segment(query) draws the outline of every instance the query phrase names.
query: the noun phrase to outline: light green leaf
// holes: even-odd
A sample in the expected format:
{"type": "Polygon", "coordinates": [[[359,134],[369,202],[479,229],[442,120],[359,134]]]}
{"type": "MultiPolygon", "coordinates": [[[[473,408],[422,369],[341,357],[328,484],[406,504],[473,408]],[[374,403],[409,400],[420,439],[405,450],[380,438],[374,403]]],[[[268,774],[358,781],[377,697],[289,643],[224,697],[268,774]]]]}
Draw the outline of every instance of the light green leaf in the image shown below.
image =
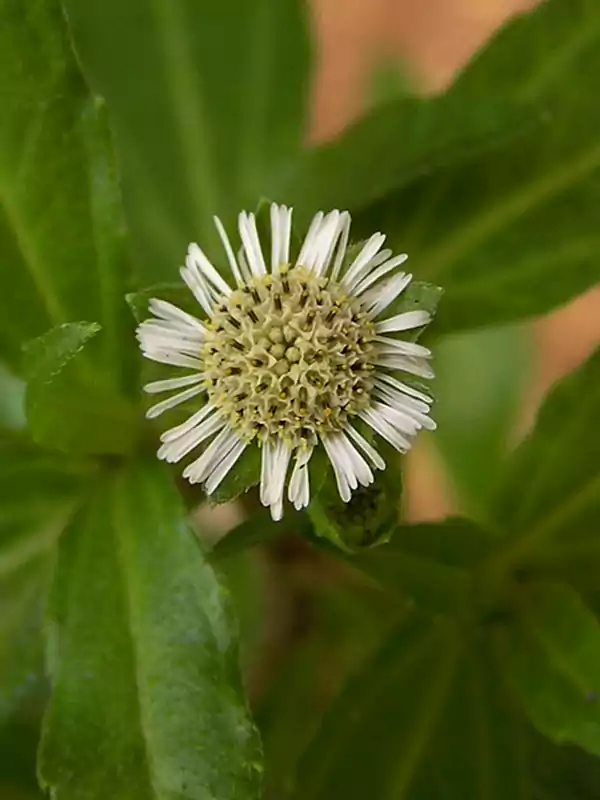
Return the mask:
{"type": "Polygon", "coordinates": [[[461,518],[449,518],[441,523],[425,523],[414,525],[400,525],[390,532],[390,541],[380,547],[364,551],[349,559],[349,564],[365,573],[384,589],[414,602],[418,608],[430,613],[443,614],[465,612],[472,605],[474,597],[473,569],[490,551],[494,541],[488,532],[469,520],[461,518]]]}
{"type": "MultiPolygon", "coordinates": [[[[600,7],[592,0],[548,0],[527,17],[513,22],[488,49],[503,70],[486,72],[485,57],[472,70],[472,80],[489,93],[490,102],[501,102],[506,92],[517,98],[538,103],[544,110],[544,124],[458,165],[446,165],[416,179],[409,187],[390,194],[370,207],[354,221],[363,234],[379,228],[390,235],[391,246],[407,251],[414,260],[413,268],[419,276],[445,287],[447,294],[436,324],[439,331],[452,331],[500,323],[543,313],[584,291],[600,279],[597,252],[600,247],[595,215],[600,177],[600,118],[595,77],[600,67],[600,7]]],[[[461,112],[468,117],[476,113],[476,106],[466,104],[461,112]]]]}
{"type": "Polygon", "coordinates": [[[152,459],[108,476],[61,544],[51,609],[50,648],[53,694],[45,720],[39,766],[41,777],[57,800],[74,798],[128,800],[136,799],[243,800],[259,796],[260,749],[245,706],[238,671],[236,642],[226,596],[185,521],[185,512],[165,469],[152,459]]]}
{"type": "Polygon", "coordinates": [[[440,797],[464,800],[527,798],[519,729],[513,711],[501,693],[498,678],[484,643],[474,643],[469,652],[454,625],[434,625],[415,618],[392,635],[381,652],[355,679],[351,680],[329,713],[301,764],[295,797],[301,800],[343,797],[352,800],[368,797],[420,800],[440,797]]]}
{"type": "Polygon", "coordinates": [[[545,547],[560,543],[576,545],[595,536],[600,518],[600,349],[586,362],[552,389],[540,410],[535,428],[515,452],[494,503],[495,519],[513,535],[499,559],[505,563],[534,558],[545,547]]]}
{"type": "Polygon", "coordinates": [[[449,471],[449,477],[460,500],[462,509],[479,519],[487,519],[489,512],[488,507],[490,498],[497,485],[502,468],[508,457],[511,438],[514,432],[530,367],[530,338],[527,331],[517,327],[485,330],[446,338],[434,345],[436,379],[434,383],[435,399],[433,414],[438,426],[431,438],[432,444],[438,448],[449,471]]]}
{"type": "Polygon", "coordinates": [[[14,368],[20,365],[20,343],[72,318],[98,319],[106,330],[101,366],[111,365],[113,379],[119,375],[117,337],[127,313],[122,301],[127,274],[123,231],[119,215],[119,199],[103,104],[92,98],[81,77],[71,49],[59,2],[22,3],[16,0],[2,2],[2,24],[0,28],[0,270],[0,351],[14,368]]]}
{"type": "Polygon", "coordinates": [[[571,742],[600,755],[600,677],[597,670],[600,657],[600,624],[575,591],[566,585],[556,584],[535,584],[524,589],[518,619],[508,635],[508,657],[509,678],[517,690],[526,712],[539,730],[557,742],[571,742]]]}
{"type": "Polygon", "coordinates": [[[107,99],[117,136],[126,202],[137,251],[139,268],[148,282],[174,275],[189,242],[198,239],[204,246],[216,240],[211,218],[216,213],[230,220],[241,208],[253,208],[259,196],[267,194],[275,175],[298,153],[303,137],[309,59],[306,9],[300,0],[252,3],[234,0],[215,3],[204,0],[137,0],[90,3],[85,0],[67,0],[66,7],[77,48],[94,88],[107,99]]]}
{"type": "Polygon", "coordinates": [[[139,423],[136,417],[136,409],[106,385],[95,370],[95,363],[83,358],[86,345],[101,329],[96,323],[72,322],[57,327],[25,345],[25,367],[28,380],[26,392],[26,410],[29,427],[34,439],[38,444],[67,451],[92,454],[118,454],[130,452],[139,436],[139,423]]]}

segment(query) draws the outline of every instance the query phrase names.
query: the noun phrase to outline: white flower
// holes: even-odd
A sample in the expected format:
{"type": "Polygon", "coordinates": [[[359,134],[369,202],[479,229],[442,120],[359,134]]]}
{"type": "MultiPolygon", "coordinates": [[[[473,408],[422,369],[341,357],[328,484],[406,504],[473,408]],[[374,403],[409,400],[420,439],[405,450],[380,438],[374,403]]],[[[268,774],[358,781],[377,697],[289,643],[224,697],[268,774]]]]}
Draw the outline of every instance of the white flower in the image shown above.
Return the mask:
{"type": "Polygon", "coordinates": [[[186,370],[185,374],[145,385],[148,393],[176,392],[147,411],[150,418],[196,397],[202,403],[186,421],[162,434],[158,457],[176,463],[201,445],[203,452],[184,469],[183,476],[193,483],[202,483],[208,495],[214,492],[248,446],[261,446],[260,498],[275,520],[282,518],[284,493],[297,510],[308,505],[310,496],[308,463],[315,448],[321,443],[332,465],[341,499],[346,502],[359,484],[366,486],[374,481],[372,468],[385,469],[383,458],[359,430],[371,429],[401,452],[406,452],[419,429],[436,427],[429,415],[432,398],[394,376],[397,371],[425,378],[433,377],[427,347],[398,338],[397,334],[429,323],[430,315],[424,310],[407,311],[381,320],[381,315],[407,286],[412,276],[398,270],[408,256],[381,249],[386,237],[376,232],[349,265],[346,261],[351,215],[337,211],[315,215],[295,263],[290,262],[292,208],[271,205],[271,254],[269,266],[262,251],[254,214],[239,214],[239,230],[242,246],[237,257],[221,222],[215,218],[232,274],[232,287],[217,271],[196,243],[190,245],[181,275],[203,311],[199,319],[160,299],[151,299],[150,310],[155,317],[140,324],[137,335],[145,357],[186,370]]]}

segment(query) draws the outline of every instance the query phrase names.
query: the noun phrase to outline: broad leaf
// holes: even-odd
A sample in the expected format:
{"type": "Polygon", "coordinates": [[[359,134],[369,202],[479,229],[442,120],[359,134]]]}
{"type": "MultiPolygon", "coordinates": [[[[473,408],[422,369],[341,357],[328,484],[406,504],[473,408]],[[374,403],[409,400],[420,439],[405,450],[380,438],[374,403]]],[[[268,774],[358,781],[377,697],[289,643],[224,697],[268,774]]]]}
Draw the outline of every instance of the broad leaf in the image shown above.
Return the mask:
{"type": "Polygon", "coordinates": [[[25,350],[25,368],[28,381],[25,401],[28,424],[34,440],[44,446],[80,453],[98,454],[129,453],[139,434],[139,426],[133,406],[104,383],[97,371],[95,362],[85,358],[85,346],[100,330],[96,323],[78,322],[62,324],[27,344],[25,350]]]}
{"type": "MultiPolygon", "coordinates": [[[[548,0],[528,17],[512,23],[489,49],[501,48],[497,60],[504,70],[487,73],[484,59],[473,68],[473,76],[497,103],[506,93],[537,102],[545,110],[543,125],[457,166],[449,165],[429,172],[404,189],[392,193],[362,212],[355,221],[364,234],[378,227],[389,234],[392,246],[407,251],[414,259],[414,269],[420,277],[442,285],[448,291],[437,322],[439,331],[451,331],[503,322],[545,312],[580,293],[600,280],[597,251],[600,246],[595,214],[600,188],[600,123],[595,76],[600,68],[600,6],[592,0],[548,0]]],[[[476,106],[465,104],[461,112],[468,117],[476,112],[476,106]]]]}
{"type": "Polygon", "coordinates": [[[438,426],[432,437],[432,444],[438,448],[449,471],[449,477],[463,509],[479,519],[486,519],[489,513],[489,499],[497,485],[503,466],[508,458],[510,442],[516,425],[530,365],[529,338],[526,331],[516,328],[486,330],[450,337],[434,344],[436,378],[433,385],[436,401],[433,408],[433,414],[438,426]]]}
{"type": "Polygon", "coordinates": [[[518,559],[532,556],[548,542],[561,542],[567,546],[595,538],[600,516],[600,349],[579,368],[556,385],[542,406],[535,428],[515,453],[495,502],[495,518],[515,536],[504,558],[518,559]]]}
{"type": "Polygon", "coordinates": [[[259,196],[268,193],[269,176],[275,175],[299,149],[303,137],[308,65],[306,10],[300,0],[251,3],[235,0],[213,3],[206,0],[137,0],[90,3],[85,0],[68,0],[65,4],[77,47],[94,88],[107,99],[118,141],[129,217],[137,248],[139,268],[147,282],[174,275],[189,241],[201,240],[204,245],[216,240],[211,218],[216,213],[230,220],[242,207],[253,208],[259,196]]]}
{"type": "Polygon", "coordinates": [[[469,608],[474,598],[473,569],[488,554],[494,541],[488,532],[467,519],[450,518],[441,523],[426,523],[414,525],[400,525],[389,531],[390,541],[380,547],[365,551],[349,559],[349,564],[364,572],[385,590],[411,600],[422,610],[439,614],[463,612],[469,608]]]}
{"type": "Polygon", "coordinates": [[[302,800],[342,797],[352,800],[367,797],[384,797],[396,800],[427,800],[433,797],[470,799],[491,798],[502,800],[527,797],[519,728],[510,705],[502,694],[498,678],[484,643],[474,643],[471,650],[466,650],[460,632],[451,625],[432,625],[415,618],[393,634],[380,654],[350,682],[328,715],[302,762],[295,797],[302,800]]]}
{"type": "Polygon", "coordinates": [[[575,591],[566,585],[556,584],[538,584],[525,589],[521,602],[519,617],[509,635],[508,667],[509,677],[519,694],[524,708],[537,728],[555,741],[574,743],[600,755],[600,677],[598,673],[598,664],[600,660],[600,624],[575,591]]]}
{"type": "Polygon", "coordinates": [[[65,22],[58,2],[23,3],[18,0],[5,0],[2,4],[2,24],[0,28],[0,270],[0,351],[13,366],[19,367],[21,343],[62,322],[83,317],[101,322],[106,330],[102,367],[111,366],[113,376],[119,375],[114,362],[118,359],[117,336],[125,310],[122,300],[127,272],[123,251],[123,232],[119,216],[119,200],[103,104],[92,98],[81,77],[66,32],[65,22]]]}
{"type": "Polygon", "coordinates": [[[58,800],[103,798],[153,800],[259,797],[260,753],[256,735],[248,719],[237,667],[237,650],[226,596],[184,520],[184,509],[164,469],[152,460],[109,475],[61,544],[51,609],[50,654],[53,693],[44,726],[39,767],[42,779],[58,800]]]}
{"type": "Polygon", "coordinates": [[[281,196],[285,201],[298,205],[301,213],[310,214],[321,208],[347,207],[353,212],[360,212],[399,187],[422,175],[427,175],[446,165],[464,161],[480,150],[488,150],[507,139],[517,138],[531,128],[538,129],[541,114],[536,102],[541,89],[525,96],[516,92],[513,79],[516,74],[521,85],[533,79],[547,57],[547,53],[532,48],[529,38],[534,36],[539,25],[535,14],[511,22],[481,53],[477,54],[456,82],[447,92],[431,98],[404,96],[374,110],[335,139],[308,152],[289,175],[284,175],[281,196]]]}

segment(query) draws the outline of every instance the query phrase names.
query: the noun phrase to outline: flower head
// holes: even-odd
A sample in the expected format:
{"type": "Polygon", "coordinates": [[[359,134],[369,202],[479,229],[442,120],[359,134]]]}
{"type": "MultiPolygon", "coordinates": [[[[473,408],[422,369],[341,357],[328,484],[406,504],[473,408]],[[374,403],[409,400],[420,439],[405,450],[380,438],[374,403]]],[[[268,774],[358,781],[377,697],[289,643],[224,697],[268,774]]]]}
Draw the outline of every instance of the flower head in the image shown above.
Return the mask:
{"type": "Polygon", "coordinates": [[[137,334],[143,354],[153,360],[187,370],[187,374],[150,383],[144,387],[148,393],[176,392],[148,410],[149,418],[197,397],[199,408],[186,421],[162,434],[158,457],[175,463],[201,446],[203,452],[184,469],[183,476],[193,483],[201,483],[209,495],[217,488],[248,446],[261,447],[260,498],[275,519],[281,519],[286,485],[288,499],[298,510],[308,505],[310,496],[308,464],[315,448],[322,444],[332,466],[341,498],[347,503],[353,489],[373,483],[372,467],[385,469],[384,460],[364,434],[371,429],[400,452],[407,452],[417,431],[436,426],[429,416],[431,397],[394,375],[399,372],[430,379],[430,350],[416,343],[402,340],[396,334],[428,324],[431,316],[424,310],[409,311],[381,319],[382,314],[408,285],[412,276],[398,269],[408,257],[381,249],[386,237],[376,232],[351,261],[348,257],[350,215],[346,212],[317,213],[293,264],[290,257],[292,209],[271,205],[271,259],[267,266],[253,214],[240,213],[239,230],[242,246],[237,256],[219,218],[214,218],[232,273],[232,286],[217,271],[196,243],[191,245],[181,275],[202,309],[198,318],[161,299],[150,300],[153,317],[139,325],[137,334]]]}

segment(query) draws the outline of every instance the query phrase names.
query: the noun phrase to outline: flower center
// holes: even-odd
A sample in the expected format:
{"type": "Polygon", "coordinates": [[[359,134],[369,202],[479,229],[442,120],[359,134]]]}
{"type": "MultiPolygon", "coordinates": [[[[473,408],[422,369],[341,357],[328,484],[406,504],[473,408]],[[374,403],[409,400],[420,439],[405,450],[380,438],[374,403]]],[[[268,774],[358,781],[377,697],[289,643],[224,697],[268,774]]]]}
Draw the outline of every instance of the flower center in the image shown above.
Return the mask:
{"type": "Polygon", "coordinates": [[[292,268],[283,266],[279,273],[258,278],[232,293],[215,311],[201,349],[209,401],[226,415],[231,426],[245,438],[281,436],[293,446],[316,442],[317,433],[339,431],[347,419],[369,405],[376,343],[374,325],[361,310],[359,300],[347,296],[341,286],[300,266],[292,268]]]}

